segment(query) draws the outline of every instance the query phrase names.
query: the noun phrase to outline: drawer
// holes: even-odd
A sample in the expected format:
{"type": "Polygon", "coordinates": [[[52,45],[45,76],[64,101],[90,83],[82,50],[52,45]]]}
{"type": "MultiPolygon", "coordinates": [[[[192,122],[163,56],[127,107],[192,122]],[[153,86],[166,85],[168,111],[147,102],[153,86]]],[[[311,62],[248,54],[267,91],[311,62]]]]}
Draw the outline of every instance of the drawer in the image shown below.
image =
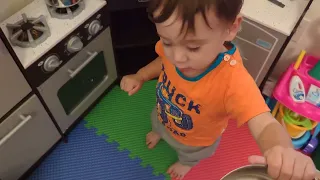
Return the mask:
{"type": "Polygon", "coordinates": [[[19,102],[28,94],[32,91],[30,87],[12,58],[2,41],[0,39],[0,82],[1,86],[0,91],[0,97],[1,101],[0,106],[0,118],[4,115],[11,109],[19,102]]]}
{"type": "Polygon", "coordinates": [[[6,119],[0,124],[0,180],[16,180],[21,176],[53,146],[60,138],[60,136],[56,128],[37,97],[35,95],[30,98],[6,119]]]}
{"type": "Polygon", "coordinates": [[[151,0],[108,0],[108,7],[110,11],[115,11],[120,10],[131,9],[143,7],[147,7],[148,3],[151,0]]]}
{"type": "Polygon", "coordinates": [[[272,50],[272,49],[276,44],[278,40],[278,39],[268,32],[257,25],[249,21],[245,20],[244,20],[241,25],[238,33],[238,37],[240,37],[267,50],[272,50]]]}
{"type": "Polygon", "coordinates": [[[264,67],[265,64],[268,60],[270,52],[256,45],[246,41],[238,37],[236,37],[232,43],[236,44],[242,56],[244,65],[248,71],[256,81],[260,74],[260,72],[264,67]]]}

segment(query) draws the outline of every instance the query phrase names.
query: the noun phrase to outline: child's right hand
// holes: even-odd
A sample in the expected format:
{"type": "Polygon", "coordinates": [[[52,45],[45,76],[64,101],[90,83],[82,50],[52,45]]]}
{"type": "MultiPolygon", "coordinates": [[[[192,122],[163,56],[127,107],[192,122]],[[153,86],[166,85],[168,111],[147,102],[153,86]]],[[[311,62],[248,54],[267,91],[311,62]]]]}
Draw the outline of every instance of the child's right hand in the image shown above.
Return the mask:
{"type": "Polygon", "coordinates": [[[124,76],[121,81],[120,85],[121,89],[128,93],[129,97],[130,96],[134,94],[140,90],[144,82],[143,78],[137,74],[132,74],[130,75],[124,76]]]}

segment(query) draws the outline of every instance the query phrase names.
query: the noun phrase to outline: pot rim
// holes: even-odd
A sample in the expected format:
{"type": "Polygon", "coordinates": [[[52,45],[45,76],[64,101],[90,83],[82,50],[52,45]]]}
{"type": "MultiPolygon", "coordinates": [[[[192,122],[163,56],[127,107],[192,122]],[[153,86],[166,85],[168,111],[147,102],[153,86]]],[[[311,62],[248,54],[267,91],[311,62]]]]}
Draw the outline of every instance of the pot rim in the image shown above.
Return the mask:
{"type": "Polygon", "coordinates": [[[252,165],[248,165],[242,166],[238,168],[231,171],[222,177],[220,180],[224,180],[225,178],[231,174],[236,172],[240,170],[252,167],[256,167],[265,168],[268,166],[264,165],[258,164],[254,164],[252,165]]]}

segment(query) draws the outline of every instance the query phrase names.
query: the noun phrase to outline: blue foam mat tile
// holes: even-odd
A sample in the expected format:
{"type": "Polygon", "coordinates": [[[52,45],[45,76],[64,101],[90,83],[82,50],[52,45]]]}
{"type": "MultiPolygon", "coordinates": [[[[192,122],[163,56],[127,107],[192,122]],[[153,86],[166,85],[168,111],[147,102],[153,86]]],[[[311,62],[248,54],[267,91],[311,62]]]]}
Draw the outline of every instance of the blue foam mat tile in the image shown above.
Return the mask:
{"type": "Polygon", "coordinates": [[[115,180],[119,179],[124,180],[164,180],[165,176],[157,176],[153,175],[153,170],[150,166],[143,168],[140,164],[142,159],[136,158],[133,159],[129,158],[129,150],[118,151],[118,147],[117,143],[106,143],[107,137],[103,135],[99,136],[95,134],[96,129],[93,128],[87,129],[83,120],[68,136],[69,140],[67,144],[61,142],[56,148],[43,162],[27,180],[86,180],[115,180]]]}

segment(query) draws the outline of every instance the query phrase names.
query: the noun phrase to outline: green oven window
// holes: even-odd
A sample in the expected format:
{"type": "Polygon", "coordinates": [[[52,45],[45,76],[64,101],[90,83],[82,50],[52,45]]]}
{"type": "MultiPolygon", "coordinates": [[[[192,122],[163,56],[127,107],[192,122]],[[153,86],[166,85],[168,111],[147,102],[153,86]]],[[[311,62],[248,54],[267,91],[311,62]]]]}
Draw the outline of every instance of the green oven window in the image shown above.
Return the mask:
{"type": "Polygon", "coordinates": [[[107,75],[107,70],[105,62],[105,58],[103,52],[99,52],[97,56],[78,73],[75,77],[71,79],[59,89],[58,93],[58,97],[65,111],[68,115],[96,88],[104,79],[107,75]]]}

